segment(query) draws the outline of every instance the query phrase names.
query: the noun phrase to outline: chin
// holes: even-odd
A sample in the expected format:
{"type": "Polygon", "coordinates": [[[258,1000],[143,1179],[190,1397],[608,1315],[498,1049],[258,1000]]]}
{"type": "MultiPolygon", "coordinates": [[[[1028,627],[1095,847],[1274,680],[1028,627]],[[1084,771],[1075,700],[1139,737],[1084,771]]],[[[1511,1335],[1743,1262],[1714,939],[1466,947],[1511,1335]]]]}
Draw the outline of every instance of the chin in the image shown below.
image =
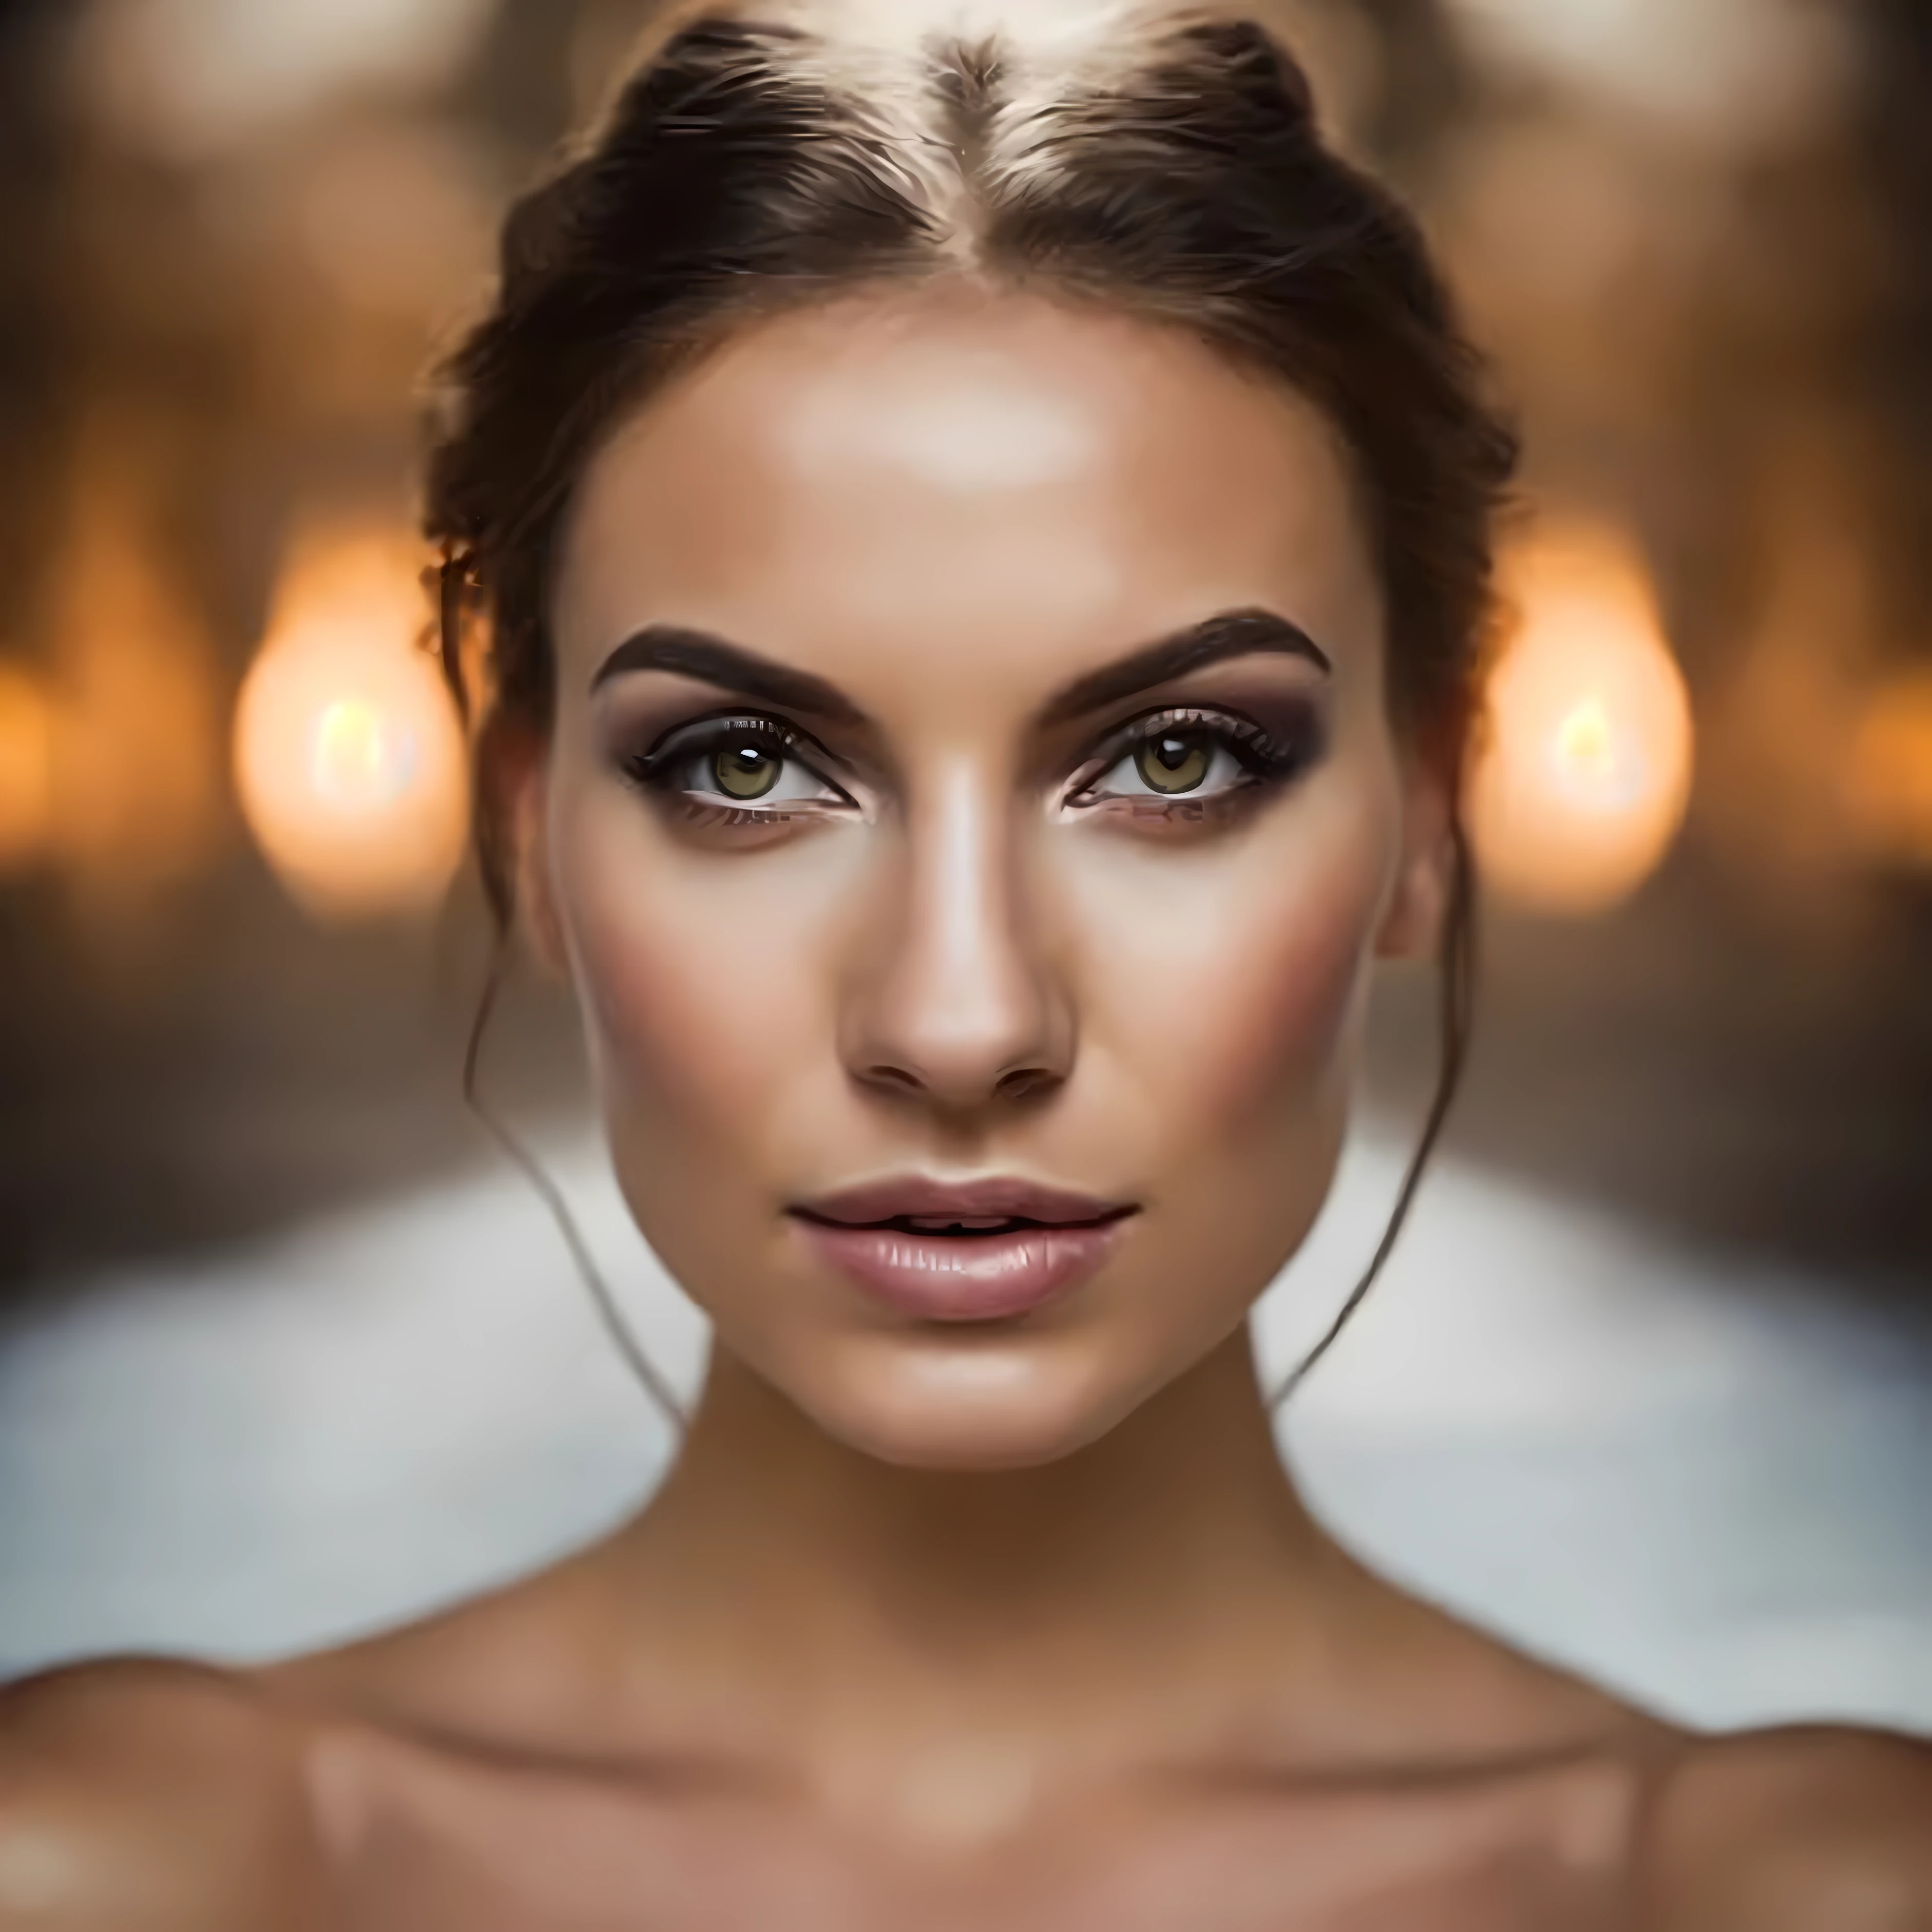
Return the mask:
{"type": "Polygon", "coordinates": [[[1108,1434],[1136,1406],[1125,1381],[1107,1375],[1088,1350],[1024,1342],[983,1334],[868,1339],[809,1390],[794,1389],[792,1397],[830,1436],[884,1464],[924,1471],[993,1473],[1042,1467],[1070,1458],[1108,1434]]]}

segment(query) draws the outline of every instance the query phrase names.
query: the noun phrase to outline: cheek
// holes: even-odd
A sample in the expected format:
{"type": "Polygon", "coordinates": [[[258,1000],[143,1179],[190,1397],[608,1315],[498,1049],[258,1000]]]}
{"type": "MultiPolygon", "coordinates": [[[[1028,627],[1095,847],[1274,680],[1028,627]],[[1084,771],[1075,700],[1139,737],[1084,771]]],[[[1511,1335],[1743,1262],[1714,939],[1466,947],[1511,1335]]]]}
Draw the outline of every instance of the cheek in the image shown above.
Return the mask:
{"type": "Polygon", "coordinates": [[[1090,963],[1096,1022],[1103,1016],[1108,1052],[1150,1107],[1156,1102],[1166,1132],[1198,1148],[1305,1120],[1312,1106],[1324,1114],[1343,1100],[1390,866],[1388,817],[1376,799],[1337,794],[1289,802],[1235,848],[1132,881],[1118,868],[1088,884],[1088,933],[1110,935],[1090,963]]]}
{"type": "Polygon", "coordinates": [[[611,1120],[650,1138],[654,1162],[687,1168],[700,1147],[743,1142],[808,1068],[832,1030],[824,1008],[830,943],[828,910],[837,892],[824,864],[762,864],[756,856],[723,862],[676,851],[646,816],[649,807],[622,792],[602,788],[567,804],[556,816],[552,860],[558,904],[600,1091],[611,1120]]]}

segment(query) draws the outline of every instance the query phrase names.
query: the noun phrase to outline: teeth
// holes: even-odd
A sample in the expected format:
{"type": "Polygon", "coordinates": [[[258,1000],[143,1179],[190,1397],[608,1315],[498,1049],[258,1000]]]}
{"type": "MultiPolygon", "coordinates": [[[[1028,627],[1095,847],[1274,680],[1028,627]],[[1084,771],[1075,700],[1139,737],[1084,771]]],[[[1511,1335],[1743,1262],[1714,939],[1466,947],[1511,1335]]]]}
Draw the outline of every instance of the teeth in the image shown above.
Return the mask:
{"type": "Polygon", "coordinates": [[[1006,1226],[1011,1216],[908,1216],[908,1220],[913,1228],[924,1232],[945,1232],[956,1228],[970,1232],[997,1228],[1006,1226]]]}

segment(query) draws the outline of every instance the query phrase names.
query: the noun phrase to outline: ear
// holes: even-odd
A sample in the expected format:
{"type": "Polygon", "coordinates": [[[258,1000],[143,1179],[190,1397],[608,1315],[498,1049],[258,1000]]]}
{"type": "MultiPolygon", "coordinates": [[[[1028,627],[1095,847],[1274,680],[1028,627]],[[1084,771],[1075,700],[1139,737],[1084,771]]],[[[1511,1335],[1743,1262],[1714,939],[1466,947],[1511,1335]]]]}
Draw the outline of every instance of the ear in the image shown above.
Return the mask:
{"type": "Polygon", "coordinates": [[[1455,784],[1430,759],[1413,755],[1406,760],[1403,777],[1402,842],[1394,889],[1377,938],[1377,957],[1390,959],[1420,959],[1433,956],[1439,943],[1450,896],[1455,855],[1452,832],[1455,784]]]}
{"type": "Polygon", "coordinates": [[[496,818],[501,865],[514,892],[514,911],[529,946],[545,970],[560,977],[568,973],[568,958],[549,862],[548,743],[544,734],[505,720],[494,722],[487,732],[483,756],[486,807],[496,818]]]}

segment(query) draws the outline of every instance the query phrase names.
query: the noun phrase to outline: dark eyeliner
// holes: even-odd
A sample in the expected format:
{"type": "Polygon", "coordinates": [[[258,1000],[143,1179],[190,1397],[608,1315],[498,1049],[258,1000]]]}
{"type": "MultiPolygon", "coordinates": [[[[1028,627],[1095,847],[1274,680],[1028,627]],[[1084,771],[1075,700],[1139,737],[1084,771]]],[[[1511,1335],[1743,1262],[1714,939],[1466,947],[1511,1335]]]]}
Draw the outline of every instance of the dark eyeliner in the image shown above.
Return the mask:
{"type": "Polygon", "coordinates": [[[1325,748],[1326,726],[1319,710],[1304,705],[1298,710],[1292,736],[1285,741],[1253,719],[1233,712],[1201,707],[1170,707],[1144,715],[1118,727],[1084,762],[1068,802],[1076,803],[1090,795],[1090,787],[1142,746],[1165,731],[1201,733],[1231,752],[1248,774],[1245,783],[1216,796],[1286,783],[1316,763],[1325,748]]]}
{"type": "Polygon", "coordinates": [[[683,722],[662,736],[646,752],[623,755],[618,760],[623,772],[639,785],[660,792],[673,790],[672,778],[677,769],[728,742],[751,739],[770,748],[775,755],[804,764],[820,782],[843,795],[843,789],[824,772],[820,761],[832,762],[823,748],[807,734],[766,715],[722,712],[683,722]]]}

